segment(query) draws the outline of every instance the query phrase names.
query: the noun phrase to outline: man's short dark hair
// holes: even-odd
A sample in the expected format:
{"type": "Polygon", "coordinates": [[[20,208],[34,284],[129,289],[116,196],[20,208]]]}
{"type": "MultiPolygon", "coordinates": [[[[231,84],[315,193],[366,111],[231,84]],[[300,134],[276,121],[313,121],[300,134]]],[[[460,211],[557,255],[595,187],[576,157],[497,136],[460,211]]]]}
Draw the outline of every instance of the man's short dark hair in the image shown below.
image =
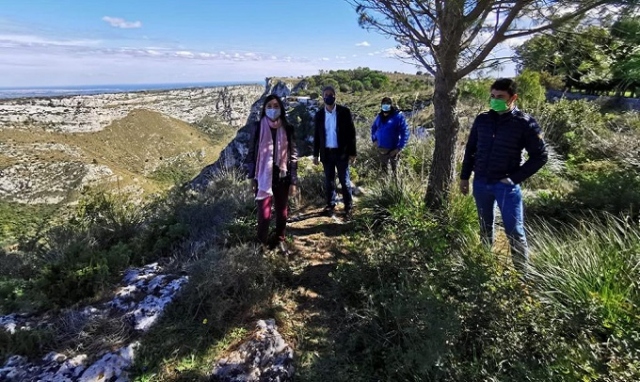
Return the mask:
{"type": "Polygon", "coordinates": [[[515,81],[509,78],[501,78],[497,80],[491,85],[491,89],[493,89],[501,91],[506,91],[508,92],[510,96],[512,96],[517,93],[517,85],[515,81]]]}
{"type": "Polygon", "coordinates": [[[335,96],[336,92],[333,86],[329,85],[327,85],[323,87],[322,92],[322,94],[323,96],[326,91],[331,91],[335,96]]]}

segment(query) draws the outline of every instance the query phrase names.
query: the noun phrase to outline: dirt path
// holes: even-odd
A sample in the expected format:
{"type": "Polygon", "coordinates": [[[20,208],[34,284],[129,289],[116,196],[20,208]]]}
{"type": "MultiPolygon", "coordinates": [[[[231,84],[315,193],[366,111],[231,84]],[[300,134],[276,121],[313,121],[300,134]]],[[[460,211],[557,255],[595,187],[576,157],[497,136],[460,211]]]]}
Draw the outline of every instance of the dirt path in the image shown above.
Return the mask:
{"type": "Polygon", "coordinates": [[[292,276],[287,290],[282,293],[284,311],[279,320],[283,334],[295,349],[296,359],[296,374],[303,380],[325,380],[323,374],[329,373],[332,368],[326,362],[333,363],[333,345],[337,332],[343,325],[345,313],[339,298],[335,283],[330,275],[341,262],[350,262],[353,256],[345,250],[344,239],[354,228],[353,223],[343,221],[341,217],[327,217],[322,215],[322,208],[306,207],[291,216],[288,225],[288,235],[293,237],[293,242],[289,244],[290,252],[288,262],[292,276]]]}

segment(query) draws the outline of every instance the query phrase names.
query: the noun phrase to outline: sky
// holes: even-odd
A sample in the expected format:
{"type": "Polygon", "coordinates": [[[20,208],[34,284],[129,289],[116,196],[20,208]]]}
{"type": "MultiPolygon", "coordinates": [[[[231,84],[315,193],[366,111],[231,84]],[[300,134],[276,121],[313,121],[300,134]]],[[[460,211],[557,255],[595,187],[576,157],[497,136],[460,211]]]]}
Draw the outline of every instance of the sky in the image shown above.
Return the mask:
{"type": "MultiPolygon", "coordinates": [[[[311,1],[307,0],[51,0],[0,0],[0,87],[17,87],[214,82],[263,82],[265,77],[280,76],[305,76],[317,74],[321,70],[353,69],[359,67],[368,67],[374,70],[395,71],[414,74],[425,69],[397,58],[396,42],[376,32],[363,29],[358,25],[356,11],[344,0],[311,1]]],[[[502,75],[513,75],[513,67],[506,67],[502,75]]]]}

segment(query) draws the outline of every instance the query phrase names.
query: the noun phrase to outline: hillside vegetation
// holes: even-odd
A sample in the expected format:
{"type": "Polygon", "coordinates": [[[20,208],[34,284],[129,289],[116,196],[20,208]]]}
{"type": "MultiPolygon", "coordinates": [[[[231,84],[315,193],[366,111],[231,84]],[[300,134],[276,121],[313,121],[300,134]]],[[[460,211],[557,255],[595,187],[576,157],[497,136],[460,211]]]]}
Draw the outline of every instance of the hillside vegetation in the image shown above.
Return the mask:
{"type": "MultiPolygon", "coordinates": [[[[375,73],[371,88],[340,90],[337,100],[353,109],[358,135],[358,159],[352,170],[353,180],[365,192],[357,198],[355,219],[347,224],[319,216],[324,194],[322,168],[313,166],[309,157],[300,159],[300,199],[291,203],[292,217],[287,242],[292,252],[289,257],[260,253],[254,240],[256,221],[255,205],[241,171],[221,171],[202,194],[174,188],[142,204],[106,193],[86,194],[68,218],[21,239],[16,248],[1,253],[0,294],[2,314],[14,311],[48,312],[105,298],[125,267],[161,259],[172,271],[188,273],[190,282],[152,331],[142,336],[132,375],[136,381],[209,381],[212,366],[252,333],[256,320],[274,318],[288,343],[295,348],[296,381],[635,381],[640,379],[640,233],[639,229],[640,187],[640,114],[612,109],[584,101],[546,102],[538,74],[529,72],[520,77],[522,106],[539,120],[553,153],[546,167],[523,184],[532,257],[532,277],[524,282],[512,268],[504,235],[500,233],[494,249],[482,247],[473,199],[454,193],[441,213],[426,212],[423,200],[433,146],[432,139],[413,136],[401,159],[398,178],[383,175],[375,165],[376,150],[370,142],[369,128],[382,95],[393,95],[413,126],[430,126],[432,111],[426,102],[432,92],[429,77],[375,73]]],[[[0,358],[16,353],[38,356],[70,345],[64,331],[46,330],[24,334],[4,335],[0,358]]],[[[460,117],[464,127],[460,133],[458,158],[472,118],[487,106],[488,82],[479,80],[461,83],[460,117]]],[[[317,93],[331,78],[339,84],[358,80],[369,71],[362,68],[351,71],[332,71],[308,78],[307,94],[317,93]]],[[[299,107],[289,112],[301,140],[311,129],[309,111],[299,107]]],[[[139,162],[145,152],[132,153],[124,149],[117,153],[139,162]]]]}

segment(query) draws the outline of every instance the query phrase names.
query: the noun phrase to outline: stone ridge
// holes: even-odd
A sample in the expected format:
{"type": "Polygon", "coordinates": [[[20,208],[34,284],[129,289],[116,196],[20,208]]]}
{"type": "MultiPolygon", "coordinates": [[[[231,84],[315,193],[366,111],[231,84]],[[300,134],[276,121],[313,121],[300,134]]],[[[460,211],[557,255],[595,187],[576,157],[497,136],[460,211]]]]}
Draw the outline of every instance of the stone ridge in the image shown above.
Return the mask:
{"type": "Polygon", "coordinates": [[[221,121],[236,127],[243,126],[248,119],[252,104],[263,95],[265,88],[259,85],[237,85],[221,87],[184,89],[162,91],[52,97],[22,98],[0,100],[0,129],[24,129],[37,127],[47,131],[74,133],[100,131],[115,120],[123,118],[134,109],[149,109],[191,123],[198,122],[206,116],[217,116],[221,121]]]}

